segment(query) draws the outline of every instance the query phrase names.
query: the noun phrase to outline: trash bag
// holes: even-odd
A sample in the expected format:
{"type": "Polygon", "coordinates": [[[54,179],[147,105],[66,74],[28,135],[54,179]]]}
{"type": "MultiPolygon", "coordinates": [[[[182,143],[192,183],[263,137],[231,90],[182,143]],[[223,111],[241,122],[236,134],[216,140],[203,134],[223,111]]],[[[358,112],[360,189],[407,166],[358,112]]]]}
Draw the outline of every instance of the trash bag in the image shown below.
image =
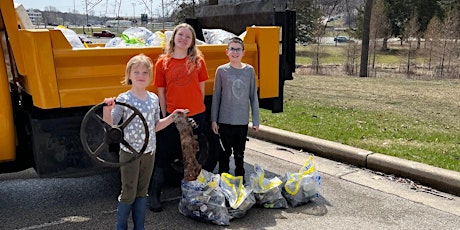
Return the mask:
{"type": "Polygon", "coordinates": [[[309,156],[308,158],[300,170],[296,173],[286,173],[285,180],[282,191],[282,195],[285,197],[288,202],[292,207],[296,207],[305,204],[311,200],[319,197],[319,192],[321,184],[321,177],[315,168],[313,156],[309,156]]]}
{"type": "Polygon", "coordinates": [[[236,35],[230,32],[220,29],[202,29],[204,39],[206,44],[227,44],[230,38],[235,37],[236,37],[236,35]]]}
{"type": "Polygon", "coordinates": [[[257,164],[254,164],[254,171],[250,175],[250,179],[249,183],[252,188],[256,202],[256,205],[266,208],[288,208],[288,204],[286,200],[283,196],[281,191],[282,191],[281,187],[283,183],[283,181],[277,177],[270,179],[265,178],[265,174],[264,169],[257,164]]]}
{"type": "Polygon", "coordinates": [[[246,215],[247,212],[256,202],[254,195],[251,188],[246,188],[243,184],[243,176],[234,176],[230,174],[226,173],[221,174],[220,186],[224,195],[228,202],[230,207],[228,207],[228,212],[231,220],[235,218],[241,218],[246,215]]]}
{"type": "Polygon", "coordinates": [[[125,41],[120,37],[115,37],[111,39],[105,44],[105,47],[125,47],[126,45],[125,41]]]}
{"type": "Polygon", "coordinates": [[[53,29],[58,29],[62,31],[63,34],[67,40],[73,48],[85,48],[84,44],[82,42],[76,32],[72,30],[65,27],[65,26],[60,25],[56,27],[53,29]]]}
{"type": "Polygon", "coordinates": [[[220,187],[219,188],[220,175],[209,172],[205,170],[201,170],[201,172],[197,179],[189,182],[182,180],[181,186],[182,194],[179,204],[179,212],[183,215],[202,222],[210,222],[219,225],[229,225],[230,218],[225,203],[225,197],[220,187]]]}
{"type": "Polygon", "coordinates": [[[145,45],[148,46],[160,46],[164,47],[166,44],[167,40],[165,34],[159,31],[155,31],[151,36],[146,39],[145,45]]]}
{"type": "Polygon", "coordinates": [[[139,43],[144,45],[146,44],[146,40],[153,35],[153,32],[148,29],[144,27],[130,27],[122,32],[122,36],[124,35],[127,39],[127,43],[130,44],[134,44],[139,43]]]}
{"type": "Polygon", "coordinates": [[[166,42],[166,37],[161,31],[153,32],[144,27],[130,27],[122,32],[121,36],[113,38],[106,43],[104,47],[132,47],[159,46],[165,46],[166,42]]]}

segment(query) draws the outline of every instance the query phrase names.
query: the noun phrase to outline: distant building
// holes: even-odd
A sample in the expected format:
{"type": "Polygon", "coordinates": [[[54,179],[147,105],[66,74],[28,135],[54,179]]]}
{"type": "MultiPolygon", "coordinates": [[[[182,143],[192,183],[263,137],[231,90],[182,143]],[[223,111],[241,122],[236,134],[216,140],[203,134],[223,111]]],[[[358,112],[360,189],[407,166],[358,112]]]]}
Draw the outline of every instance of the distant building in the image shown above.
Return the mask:
{"type": "Polygon", "coordinates": [[[222,5],[229,4],[236,4],[244,2],[253,2],[258,0],[219,0],[218,3],[218,4],[222,5]]]}
{"type": "Polygon", "coordinates": [[[39,11],[38,11],[31,9],[30,9],[26,10],[26,11],[33,25],[39,25],[43,21],[42,17],[42,13],[39,11]]]}
{"type": "Polygon", "coordinates": [[[130,20],[108,20],[105,22],[105,26],[108,27],[131,27],[133,24],[134,23],[130,20]]]}

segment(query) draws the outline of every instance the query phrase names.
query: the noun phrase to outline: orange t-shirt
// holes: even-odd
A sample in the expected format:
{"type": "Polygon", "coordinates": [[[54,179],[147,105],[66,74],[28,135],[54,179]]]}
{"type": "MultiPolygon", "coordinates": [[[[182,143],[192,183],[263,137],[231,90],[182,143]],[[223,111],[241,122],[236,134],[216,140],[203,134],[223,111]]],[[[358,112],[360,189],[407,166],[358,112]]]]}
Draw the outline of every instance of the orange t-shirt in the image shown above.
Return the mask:
{"type": "Polygon", "coordinates": [[[200,58],[201,68],[195,68],[191,73],[187,73],[186,62],[186,58],[180,59],[170,58],[165,70],[163,64],[165,58],[160,58],[155,65],[155,74],[154,85],[157,87],[161,87],[165,88],[166,104],[167,112],[171,113],[176,109],[189,109],[190,113],[187,116],[193,116],[205,111],[204,98],[200,88],[200,83],[209,79],[206,66],[204,60],[200,58]]]}

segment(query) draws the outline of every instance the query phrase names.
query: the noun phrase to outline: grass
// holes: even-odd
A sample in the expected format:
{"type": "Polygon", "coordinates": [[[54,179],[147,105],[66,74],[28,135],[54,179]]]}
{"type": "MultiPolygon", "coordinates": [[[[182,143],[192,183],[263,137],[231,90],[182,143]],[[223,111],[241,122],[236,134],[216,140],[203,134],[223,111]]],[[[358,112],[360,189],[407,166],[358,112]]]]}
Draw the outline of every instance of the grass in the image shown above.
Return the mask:
{"type": "MultiPolygon", "coordinates": [[[[332,46],[320,46],[319,48],[320,64],[342,64],[345,62],[345,58],[344,54],[345,50],[345,46],[336,46],[330,45],[332,46]]],[[[315,55],[317,46],[315,45],[310,45],[308,46],[297,46],[296,50],[297,54],[296,61],[299,65],[300,64],[308,65],[312,63],[312,59],[315,55]]]]}
{"type": "MultiPolygon", "coordinates": [[[[433,77],[415,74],[409,79],[404,73],[407,54],[407,44],[391,43],[388,51],[377,51],[376,65],[387,70],[376,77],[358,78],[360,77],[344,76],[341,66],[346,62],[346,52],[355,49],[357,63],[359,63],[360,47],[351,43],[337,45],[323,45],[319,47],[314,45],[296,47],[296,63],[298,67],[293,80],[285,82],[285,90],[284,113],[274,114],[265,110],[261,110],[261,123],[265,125],[341,143],[376,152],[460,172],[460,121],[459,117],[460,103],[457,95],[460,95],[460,79],[433,79],[433,77]],[[324,76],[312,75],[313,71],[309,68],[316,53],[319,49],[320,66],[336,66],[322,72],[324,76]]],[[[426,50],[416,50],[416,58],[410,61],[418,66],[426,64],[426,50]]],[[[453,66],[460,65],[457,59],[453,66]]],[[[369,61],[374,58],[370,54],[369,61]]]]}
{"type": "MultiPolygon", "coordinates": [[[[320,64],[326,65],[331,64],[344,64],[346,60],[347,49],[356,49],[357,57],[359,62],[360,50],[360,46],[356,43],[343,43],[345,44],[333,45],[324,45],[319,47],[320,64]]],[[[398,44],[389,44],[389,50],[383,51],[378,50],[376,53],[376,61],[381,64],[388,65],[399,65],[407,62],[407,50],[405,46],[401,47],[398,42],[398,44]]],[[[297,59],[296,60],[297,64],[308,65],[312,64],[312,60],[316,55],[316,49],[318,48],[316,44],[305,46],[296,46],[297,59]]],[[[423,63],[424,59],[420,55],[415,59],[419,63],[423,63]]],[[[369,57],[369,61],[371,62],[373,57],[372,54],[369,57]]]]}
{"type": "Polygon", "coordinates": [[[460,121],[459,116],[460,102],[455,95],[460,95],[460,79],[432,81],[411,80],[403,78],[364,78],[344,76],[316,76],[300,73],[294,75],[294,80],[285,82],[285,101],[283,113],[274,114],[266,110],[261,110],[261,124],[349,145],[388,155],[419,162],[455,171],[460,171],[460,121]]]}

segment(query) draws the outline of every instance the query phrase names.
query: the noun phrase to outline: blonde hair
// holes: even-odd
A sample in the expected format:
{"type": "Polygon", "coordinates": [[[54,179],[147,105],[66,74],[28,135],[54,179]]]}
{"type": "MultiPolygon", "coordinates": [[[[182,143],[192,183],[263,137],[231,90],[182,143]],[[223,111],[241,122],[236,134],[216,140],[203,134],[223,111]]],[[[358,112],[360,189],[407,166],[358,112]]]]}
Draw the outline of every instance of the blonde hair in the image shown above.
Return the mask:
{"type": "Polygon", "coordinates": [[[164,52],[160,57],[165,57],[165,60],[163,64],[163,69],[166,69],[167,65],[168,62],[171,57],[172,53],[174,53],[175,46],[174,39],[179,29],[184,28],[186,28],[190,30],[192,34],[192,39],[191,44],[187,51],[187,55],[186,66],[189,74],[191,72],[196,68],[200,68],[201,66],[200,60],[204,59],[203,58],[203,55],[201,51],[197,48],[196,43],[196,35],[195,31],[192,26],[186,23],[182,23],[178,25],[177,25],[174,30],[170,40],[169,41],[166,45],[164,52]]]}
{"type": "Polygon", "coordinates": [[[148,68],[150,81],[152,81],[153,75],[152,69],[153,67],[152,59],[144,54],[138,54],[130,59],[127,64],[126,66],[125,77],[123,81],[121,83],[125,85],[130,85],[133,83],[132,82],[129,78],[129,77],[131,70],[134,65],[143,65],[148,68]]]}

